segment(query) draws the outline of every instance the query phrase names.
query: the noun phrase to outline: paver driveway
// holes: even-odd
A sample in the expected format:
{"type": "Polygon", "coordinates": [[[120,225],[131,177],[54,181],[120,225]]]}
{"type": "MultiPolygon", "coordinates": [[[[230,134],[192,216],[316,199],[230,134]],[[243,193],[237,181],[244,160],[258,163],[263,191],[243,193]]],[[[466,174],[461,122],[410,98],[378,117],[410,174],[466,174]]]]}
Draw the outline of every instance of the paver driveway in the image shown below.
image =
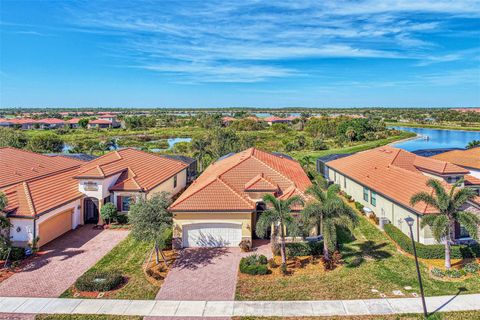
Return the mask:
{"type": "MultiPolygon", "coordinates": [[[[216,300],[225,301],[230,300],[234,300],[238,271],[239,263],[241,257],[252,254],[252,253],[242,253],[239,248],[190,248],[183,250],[175,262],[173,267],[162,286],[156,298],[158,300],[205,300],[209,301],[216,300]]],[[[270,258],[272,256],[268,242],[259,242],[255,249],[254,253],[263,254],[270,258]]]]}
{"type": "Polygon", "coordinates": [[[72,285],[76,279],[92,266],[122,240],[128,235],[128,231],[122,230],[96,230],[90,225],[86,225],[76,230],[71,231],[41,248],[43,254],[36,257],[20,272],[11,276],[0,284],[0,296],[47,297],[57,297],[72,285]]]}

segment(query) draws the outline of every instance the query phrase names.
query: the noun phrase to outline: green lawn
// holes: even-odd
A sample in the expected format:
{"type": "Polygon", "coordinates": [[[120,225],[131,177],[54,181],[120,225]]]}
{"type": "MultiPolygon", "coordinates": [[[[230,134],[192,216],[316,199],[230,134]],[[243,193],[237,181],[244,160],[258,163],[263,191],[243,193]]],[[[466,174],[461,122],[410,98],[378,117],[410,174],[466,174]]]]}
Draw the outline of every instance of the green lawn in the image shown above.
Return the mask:
{"type": "Polygon", "coordinates": [[[319,157],[321,157],[333,154],[339,154],[354,153],[378,147],[392,143],[397,141],[414,137],[416,134],[411,132],[403,131],[400,135],[394,136],[389,137],[384,139],[374,141],[362,142],[356,145],[319,151],[313,151],[309,150],[293,152],[290,153],[293,157],[299,160],[306,156],[310,157],[311,160],[314,161],[319,157]]]}
{"type": "MultiPolygon", "coordinates": [[[[234,317],[233,320],[422,320],[424,319],[423,315],[417,314],[404,314],[400,315],[389,315],[367,316],[348,316],[326,317],[282,317],[284,318],[276,317],[234,317]]],[[[468,311],[466,312],[453,312],[437,313],[433,315],[428,319],[437,320],[463,320],[467,319],[471,320],[480,319],[480,311],[468,311]]]]}
{"type": "MultiPolygon", "coordinates": [[[[110,295],[107,295],[103,298],[132,299],[154,299],[159,289],[159,287],[150,283],[144,275],[142,265],[151,249],[152,245],[148,243],[141,242],[134,240],[130,234],[126,239],[121,242],[90,269],[86,272],[103,271],[110,271],[117,270],[128,278],[128,283],[123,287],[110,295]]],[[[60,296],[63,297],[73,297],[73,292],[71,287],[60,296]]]]}
{"type": "MultiPolygon", "coordinates": [[[[241,300],[303,300],[380,298],[380,292],[390,297],[395,297],[392,291],[399,290],[411,297],[411,292],[419,293],[416,276],[414,260],[398,252],[396,248],[384,234],[364,218],[360,217],[360,224],[354,231],[354,240],[345,239],[341,251],[346,264],[332,271],[324,272],[322,268],[301,269],[289,276],[280,276],[276,274],[261,276],[248,276],[241,274],[237,284],[236,299],[241,300]],[[410,286],[414,289],[410,291],[405,290],[404,286],[410,286]],[[372,293],[372,288],[379,291],[372,293]]],[[[467,294],[480,292],[480,277],[476,276],[460,282],[447,282],[435,280],[429,277],[426,266],[422,265],[422,276],[424,280],[425,294],[429,296],[451,294],[455,294],[461,290],[465,290],[467,294]]]]}
{"type": "Polygon", "coordinates": [[[395,126],[414,127],[427,128],[436,129],[455,130],[478,131],[480,131],[480,125],[473,123],[471,123],[467,125],[465,125],[460,122],[445,123],[437,124],[424,124],[408,122],[407,123],[397,122],[388,122],[390,123],[385,123],[389,126],[395,126]]]}

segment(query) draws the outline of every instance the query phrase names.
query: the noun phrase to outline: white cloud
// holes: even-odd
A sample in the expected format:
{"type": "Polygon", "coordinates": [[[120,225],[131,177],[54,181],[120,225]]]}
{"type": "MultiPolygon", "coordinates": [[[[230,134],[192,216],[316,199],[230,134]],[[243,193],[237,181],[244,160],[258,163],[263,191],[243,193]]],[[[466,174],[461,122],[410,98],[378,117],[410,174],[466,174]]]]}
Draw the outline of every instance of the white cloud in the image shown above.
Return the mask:
{"type": "Polygon", "coordinates": [[[419,66],[462,59],[463,55],[455,52],[439,53],[440,45],[430,36],[440,32],[459,33],[463,30],[451,30],[448,24],[451,19],[480,16],[480,2],[467,0],[453,1],[409,1],[405,0],[389,1],[292,1],[267,3],[253,0],[240,1],[187,1],[182,3],[165,1],[123,2],[86,2],[68,9],[74,28],[92,32],[110,32],[117,37],[110,49],[128,58],[128,65],[134,64],[142,68],[168,74],[174,73],[193,81],[226,82],[256,82],[270,78],[295,76],[306,74],[298,67],[279,67],[279,64],[304,59],[349,58],[415,59],[419,66]]]}

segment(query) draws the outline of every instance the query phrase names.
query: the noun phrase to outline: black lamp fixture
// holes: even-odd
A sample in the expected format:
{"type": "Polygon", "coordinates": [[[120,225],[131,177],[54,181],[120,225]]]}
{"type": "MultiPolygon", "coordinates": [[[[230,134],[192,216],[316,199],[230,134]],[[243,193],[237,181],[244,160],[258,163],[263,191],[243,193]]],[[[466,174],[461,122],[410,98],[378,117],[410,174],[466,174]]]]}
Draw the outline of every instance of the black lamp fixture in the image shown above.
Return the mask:
{"type": "Polygon", "coordinates": [[[416,266],[416,268],[420,290],[422,302],[424,317],[427,318],[428,316],[425,300],[423,287],[421,275],[418,260],[415,243],[413,231],[413,226],[415,221],[412,217],[408,217],[404,219],[409,227],[410,231],[410,237],[411,237],[414,254],[416,266]]]}

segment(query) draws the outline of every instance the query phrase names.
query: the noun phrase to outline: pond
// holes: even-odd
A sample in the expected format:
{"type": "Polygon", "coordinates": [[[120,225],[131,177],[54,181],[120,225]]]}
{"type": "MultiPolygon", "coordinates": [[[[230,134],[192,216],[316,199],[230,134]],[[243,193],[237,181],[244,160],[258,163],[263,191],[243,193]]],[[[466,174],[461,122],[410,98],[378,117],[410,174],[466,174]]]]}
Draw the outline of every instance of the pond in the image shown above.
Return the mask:
{"type": "Polygon", "coordinates": [[[392,145],[395,147],[401,148],[408,151],[412,151],[428,149],[451,148],[465,148],[468,143],[473,140],[480,140],[480,132],[476,131],[448,130],[438,129],[420,128],[396,126],[392,126],[393,129],[408,131],[416,133],[418,137],[410,140],[399,142],[392,145]]]}
{"type": "MultiPolygon", "coordinates": [[[[155,152],[159,152],[173,149],[174,145],[180,142],[191,142],[192,138],[184,138],[176,137],[174,138],[170,138],[166,139],[167,144],[168,142],[168,147],[164,149],[158,148],[153,148],[149,149],[150,151],[155,152]]],[[[62,152],[65,153],[69,153],[69,151],[73,148],[71,144],[65,143],[62,152]]],[[[111,150],[116,150],[122,148],[122,144],[121,146],[118,142],[116,146],[111,148],[111,150]]],[[[157,142],[161,140],[159,140],[153,140],[149,142],[157,142]]]]}

